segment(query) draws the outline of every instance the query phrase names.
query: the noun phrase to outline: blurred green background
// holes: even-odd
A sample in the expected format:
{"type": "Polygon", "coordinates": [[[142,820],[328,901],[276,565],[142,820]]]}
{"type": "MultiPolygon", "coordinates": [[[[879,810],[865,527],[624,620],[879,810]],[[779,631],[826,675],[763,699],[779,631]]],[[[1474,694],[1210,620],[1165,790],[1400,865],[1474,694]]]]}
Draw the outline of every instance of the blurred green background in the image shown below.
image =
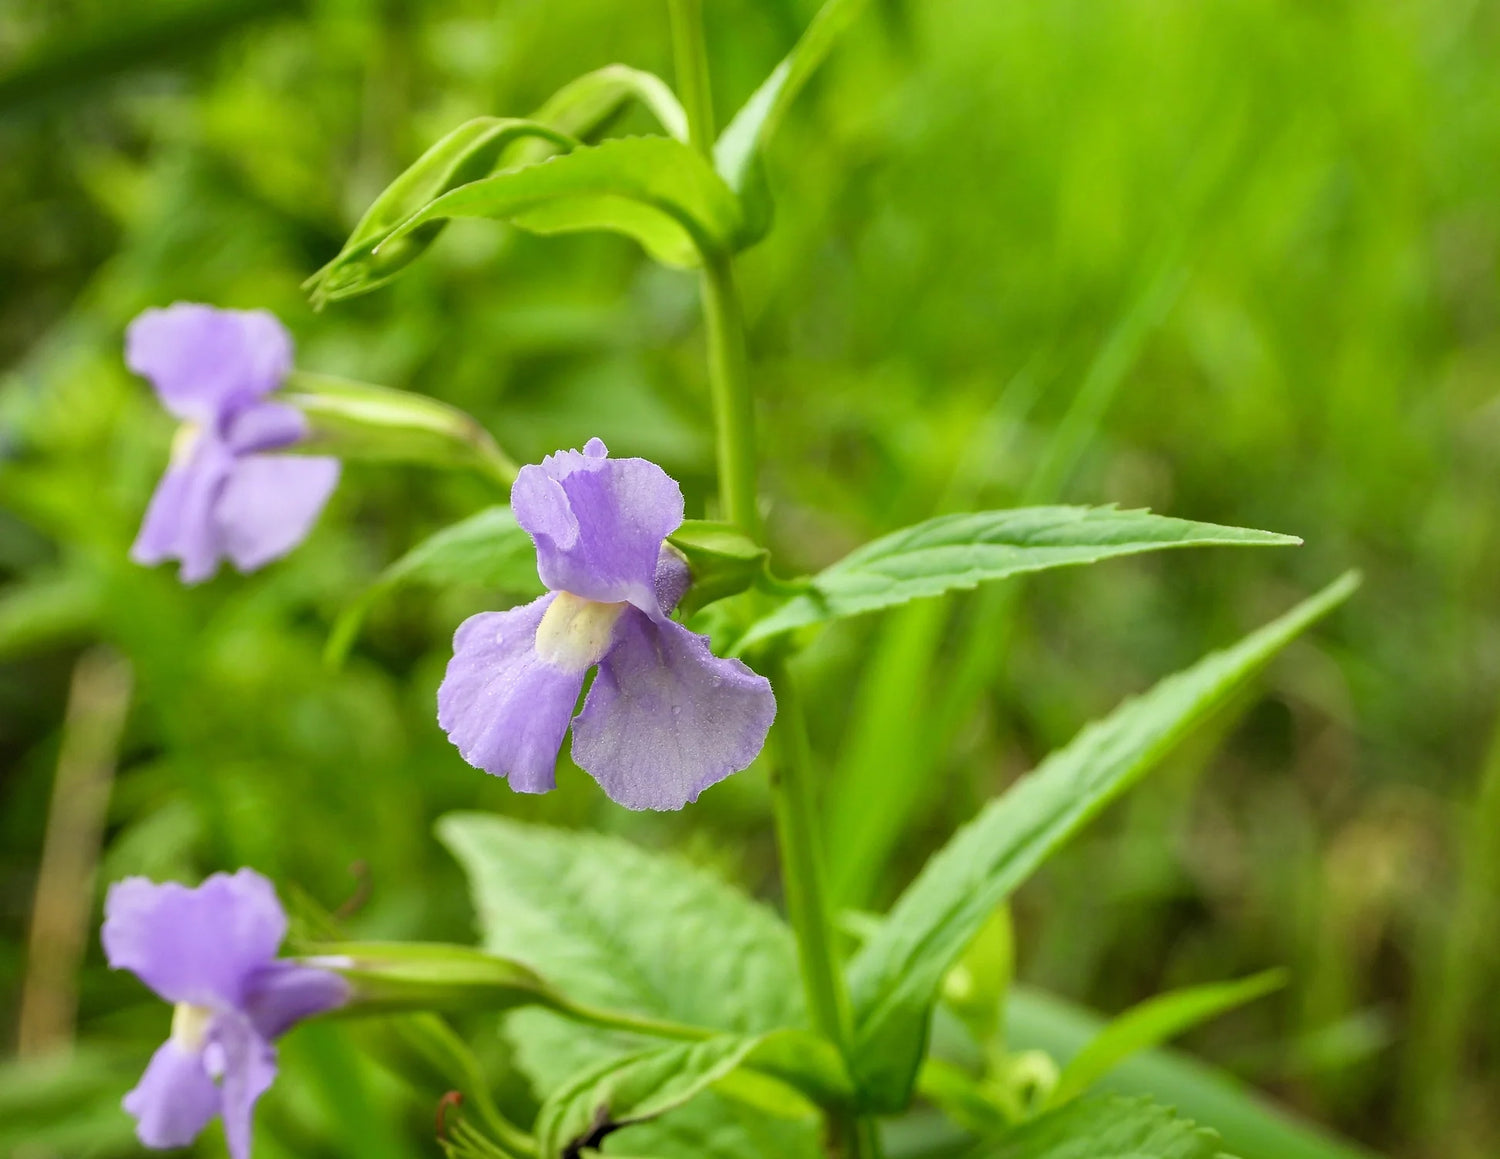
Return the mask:
{"type": "MultiPolygon", "coordinates": [[[[1126,505],[1303,535],[1298,551],[1165,553],[838,626],[807,655],[836,884],[845,905],[881,908],[957,823],[1092,716],[1265,619],[1352,564],[1369,582],[1346,611],[1283,659],[1238,712],[1104,818],[1016,900],[1023,978],[1109,1012],[1165,987],[1289,966],[1286,990],[1190,1037],[1189,1047],[1384,1154],[1465,1159],[1500,1154],[1500,761],[1491,744],[1500,679],[1500,504],[1500,4],[1474,0],[878,0],[799,104],[771,154],[777,227],[739,262],[751,329],[770,531],[784,570],[822,565],[868,537],[948,508],[1048,500],[1126,505]]],[[[487,223],[461,223],[391,288],[313,315],[297,284],[333,254],[370,198],[438,136],[471,115],[528,112],[575,74],[617,60],[669,74],[665,5],[629,0],[0,1],[0,1033],[15,1042],[33,898],[59,748],[89,745],[129,701],[97,874],[189,877],[249,863],[332,909],[369,887],[351,928],[368,937],[469,939],[472,918],[461,876],[430,836],[433,818],[459,806],[621,832],[646,845],[675,847],[768,898],[777,891],[763,770],[735,777],[679,816],[634,816],[615,808],[575,769],[548,798],[524,798],[464,765],[435,726],[433,697],[453,627],[495,593],[407,591],[379,605],[343,673],[319,659],[332,617],[381,567],[429,532],[499,498],[483,479],[354,465],[310,542],[282,565],[188,590],[125,559],[171,435],[169,420],[121,363],[122,328],[140,309],[184,299],[275,310],[297,334],[299,366],[431,393],[476,413],[520,462],[600,434],[616,453],[654,457],[685,483],[691,514],[711,513],[711,429],[693,277],[655,268],[621,238],[538,239],[487,223]]],[[[6,1069],[4,1145],[65,1156],[134,1154],[129,1121],[115,1104],[166,1029],[167,1014],[131,977],[108,974],[92,941],[81,973],[75,1062],[6,1069]]],[[[309,1028],[285,1044],[287,1074],[260,1114],[258,1157],[432,1154],[430,1104],[396,1091],[338,1029],[309,1028]]],[[[721,122],[786,51],[813,11],[811,0],[715,0],[707,4],[721,122]]]]}

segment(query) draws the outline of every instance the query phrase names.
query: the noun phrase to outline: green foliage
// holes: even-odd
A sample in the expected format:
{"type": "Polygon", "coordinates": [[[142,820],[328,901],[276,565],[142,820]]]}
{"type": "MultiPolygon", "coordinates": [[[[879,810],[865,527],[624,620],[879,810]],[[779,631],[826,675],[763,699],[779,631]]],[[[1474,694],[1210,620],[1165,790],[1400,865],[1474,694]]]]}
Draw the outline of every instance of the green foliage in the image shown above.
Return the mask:
{"type": "Polygon", "coordinates": [[[585,74],[562,87],[537,111],[536,120],[579,138],[588,138],[618,115],[626,101],[636,101],[649,110],[668,136],[682,142],[688,139],[687,117],[671,88],[655,74],[623,65],[616,64],[585,74]]]}
{"type": "Polygon", "coordinates": [[[1015,575],[1173,547],[1220,545],[1283,545],[1300,543],[1296,538],[1255,530],[1224,527],[1111,508],[1042,507],[942,516],[890,534],[861,547],[814,577],[812,589],[753,625],[738,644],[743,649],[797,627],[855,615],[1015,575]]]}
{"type": "Polygon", "coordinates": [[[1080,1095],[1120,1062],[1137,1052],[1157,1046],[1195,1026],[1274,991],[1287,983],[1285,971],[1274,970],[1234,982],[1207,984],[1153,996],[1114,1019],[1066,1065],[1049,1099],[1050,1106],[1058,1106],[1080,1095]]]}
{"type": "Polygon", "coordinates": [[[942,977],[1000,903],[1066,840],[1141,777],[1195,726],[1223,703],[1295,637],[1349,596],[1357,585],[1357,577],[1345,576],[1269,625],[1162,682],[1085,730],[982,812],[930,860],[851,963],[850,976],[856,1023],[856,1082],[875,1106],[895,1110],[905,1104],[912,1086],[932,1004],[942,977]]]}
{"type": "Polygon", "coordinates": [[[1020,1126],[998,1142],[977,1147],[969,1159],[1234,1159],[1220,1149],[1220,1136],[1178,1116],[1172,1110],[1143,1099],[1105,1097],[1078,1101],[1020,1126]]]}
{"type": "Polygon", "coordinates": [[[802,1016],[794,950],[788,929],[773,913],[736,890],[671,856],[652,855],[621,840],[600,835],[523,825],[495,816],[457,815],[443,819],[438,834],[467,870],[486,949],[529,964],[570,996],[618,1010],[746,1035],[801,1024],[802,1016]]]}
{"type": "MultiPolygon", "coordinates": [[[[1494,716],[1496,354],[1494,157],[1500,145],[1500,38],[1486,5],[1332,5],[881,0],[847,29],[827,70],[786,109],[771,147],[778,227],[740,260],[759,404],[766,525],[781,571],[815,573],[859,544],[942,511],[1039,503],[1115,503],[1306,535],[1302,552],[1151,557],[933,600],[829,626],[803,658],[842,901],[875,908],[897,894],[936,843],[1077,725],[1352,561],[1368,571],[1367,593],[1242,704],[1232,730],[1187,750],[1014,896],[1022,974],[1105,1010],[1125,1009],[1155,987],[1288,964],[1296,985],[1193,1042],[1206,1059],[1234,1061],[1241,1084],[1159,1051],[1127,1059],[1101,1085],[1159,1095],[1254,1159],[1357,1155],[1251,1097],[1256,1084],[1390,1155],[1486,1159],[1498,1150],[1491,1104],[1500,1031],[1486,1003],[1500,930],[1488,905],[1499,830],[1473,808],[1494,716]]],[[[19,0],[5,11],[0,243],[0,620],[3,871],[19,888],[0,925],[0,988],[15,1009],[28,914],[75,649],[107,641],[138,677],[97,880],[138,872],[183,878],[250,863],[334,905],[349,894],[349,862],[367,860],[373,886],[350,931],[360,938],[467,938],[469,911],[456,873],[425,827],[446,810],[484,810],[676,849],[758,896],[775,897],[763,772],[730,779],[681,817],[618,816],[569,768],[547,799],[520,798],[459,762],[434,726],[432,697],[455,624],[479,605],[444,581],[394,601],[345,675],[331,680],[318,657],[337,612],[410,544],[496,499],[483,479],[354,463],[310,543],[276,568],[182,592],[171,570],[130,566],[125,556],[165,456],[168,422],[119,362],[121,329],[138,310],[182,298],[275,309],[296,332],[301,365],[435,396],[479,418],[523,462],[597,432],[617,451],[654,457],[683,481],[692,515],[716,515],[691,278],[651,267],[629,242],[458,225],[384,293],[309,316],[296,284],[336,254],[371,201],[427,146],[470,117],[550,108],[547,94],[586,65],[621,59],[668,76],[661,11],[626,3],[249,4],[234,0],[143,5],[19,0]]],[[[92,950],[77,972],[81,1069],[105,1040],[120,1049],[88,1095],[10,1102],[0,1153],[26,1142],[66,1153],[136,1154],[119,1101],[160,1039],[164,1013],[92,950]]],[[[283,1082],[263,1101],[257,1157],[407,1155],[431,1149],[431,1100],[377,1085],[379,1116],[341,1119],[319,1074],[341,1056],[285,1042],[283,1082]]],[[[718,112],[732,112],[787,55],[815,3],[709,4],[718,112]]],[[[624,85],[568,123],[531,115],[578,139],[660,131],[624,85]]],[[[1013,1044],[1069,1055],[1100,1030],[1097,1018],[1041,1035],[1035,990],[1011,1002],[1013,1044]]],[[[718,1136],[761,1129],[724,1101],[717,1119],[692,1104],[666,1117],[712,1156],[718,1136]]],[[[460,1026],[499,1085],[499,1038],[478,1019],[460,1026]]],[[[504,165],[539,160],[555,147],[535,137],[506,150],[504,165]]]]}
{"type": "Polygon", "coordinates": [[[416,583],[440,587],[470,584],[521,597],[536,596],[544,590],[536,571],[535,548],[528,534],[520,528],[508,506],[494,506],[483,510],[430,536],[386,568],[374,583],[341,612],[332,629],[325,654],[330,664],[342,664],[370,609],[380,598],[404,585],[416,583]]]}
{"type": "Polygon", "coordinates": [[[610,1131],[657,1117],[684,1104],[741,1064],[756,1040],[724,1036],[697,1043],[658,1047],[608,1060],[585,1071],[550,1093],[539,1114],[536,1126],[539,1154],[550,1159],[582,1144],[596,1145],[610,1131]]]}
{"type": "MultiPolygon", "coordinates": [[[[1228,1148],[1243,1159],[1372,1159],[1372,1153],[1342,1141],[1276,1107],[1222,1071],[1214,1070],[1187,1056],[1167,1050],[1150,1050],[1125,1060],[1100,1081],[1102,1089],[1133,1096],[1149,1095],[1171,1104],[1198,1121],[1212,1124],[1225,1138],[1228,1148]]],[[[1006,1019],[1012,1046],[1045,1050],[1063,1059],[1071,1058],[1106,1031],[1105,1020],[1064,1000],[1019,986],[1012,991],[1006,1019]]]]}
{"type": "MultiPolygon", "coordinates": [[[[648,1052],[647,1075],[675,1075],[670,1059],[699,1059],[716,1078],[718,1065],[760,1034],[803,1023],[802,998],[790,930],[762,905],[674,857],[651,854],[616,838],[516,824],[496,816],[461,815],[444,818],[439,834],[467,870],[486,948],[529,963],[572,999],[612,1009],[726,1032],[739,1037],[721,1040],[726,1050],[648,1052]]],[[[633,1127],[625,1150],[674,1158],[701,1155],[750,1158],[758,1154],[813,1155],[813,1129],[801,1120],[778,1121],[736,1099],[707,1095],[657,1124],[633,1127]]],[[[621,1058],[642,1050],[638,1037],[585,1032],[542,1012],[523,1012],[510,1020],[521,1062],[543,1090],[552,1090],[597,1066],[605,1076],[621,1058]]],[[[802,1071],[812,1086],[830,1080],[817,1052],[803,1048],[787,1057],[785,1045],[773,1041],[765,1067],[776,1074],[802,1071]]],[[[565,1120],[571,1124],[584,1109],[575,1107],[565,1120]]],[[[642,1076],[641,1097],[652,1094],[642,1076]]]]}
{"type": "Polygon", "coordinates": [[[337,256],[304,283],[317,306],[384,285],[424,251],[441,232],[444,222],[435,222],[416,232],[391,240],[398,226],[450,190],[489,175],[507,146],[529,139],[537,139],[566,152],[577,144],[575,139],[545,123],[512,118],[483,117],[464,123],[435,143],[372,203],[337,256]]]}
{"type": "Polygon", "coordinates": [[[792,50],[775,68],[723,130],[714,146],[715,166],[731,188],[739,191],[745,188],[749,172],[759,161],[790,107],[841,36],[865,7],[866,0],[826,0],[792,50]]]}
{"type": "Polygon", "coordinates": [[[769,552],[731,525],[711,521],[687,520],[668,540],[686,560],[692,580],[692,587],[679,605],[688,615],[709,603],[744,591],[766,577],[769,552]]]}

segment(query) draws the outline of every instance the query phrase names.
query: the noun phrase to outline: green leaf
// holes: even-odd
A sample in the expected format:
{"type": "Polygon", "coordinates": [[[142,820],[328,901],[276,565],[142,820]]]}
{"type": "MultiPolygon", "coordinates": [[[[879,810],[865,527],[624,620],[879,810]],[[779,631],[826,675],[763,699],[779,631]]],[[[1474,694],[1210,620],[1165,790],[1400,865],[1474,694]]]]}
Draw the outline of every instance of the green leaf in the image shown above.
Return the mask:
{"type": "Polygon", "coordinates": [[[526,963],[573,998],[612,1009],[745,1035],[804,1024],[795,947],[788,927],[767,908],[676,856],[649,853],[613,837],[533,826],[482,814],[451,814],[440,821],[437,833],[467,870],[487,951],[526,963]]]}
{"type": "Polygon", "coordinates": [[[104,601],[100,581],[93,575],[81,570],[48,571],[17,580],[0,590],[0,660],[67,645],[91,637],[97,632],[104,601]]]}
{"type": "MultiPolygon", "coordinates": [[[[722,1036],[700,1042],[657,1047],[609,1059],[581,1071],[549,1094],[538,1116],[535,1131],[541,1156],[562,1155],[570,1145],[599,1141],[606,1133],[649,1120],[679,1107],[712,1086],[747,1095],[763,1106],[766,1100],[764,1087],[744,1085],[745,1067],[755,1067],[800,1087],[810,1072],[808,1059],[820,1060],[814,1066],[831,1068],[826,1074],[842,1074],[842,1066],[832,1045],[803,1031],[780,1031],[756,1037],[722,1036]]],[[[777,1108],[789,1116],[812,1114],[813,1107],[800,1099],[777,1108]]],[[[848,1097],[847,1078],[842,1078],[843,1095],[848,1097]]]]}
{"type": "Polygon", "coordinates": [[[1115,1018],[1065,1066],[1048,1104],[1057,1107],[1083,1093],[1121,1061],[1138,1052],[1159,1045],[1197,1025],[1282,987],[1287,979],[1284,971],[1272,970],[1241,980],[1193,987],[1151,997],[1115,1018]]]}
{"type": "Polygon", "coordinates": [[[586,1069],[549,1094],[538,1115],[534,1130],[542,1159],[560,1156],[571,1146],[575,1155],[584,1144],[595,1148],[605,1135],[626,1126],[652,1119],[683,1104],[739,1065],[756,1040],[727,1035],[703,1042],[654,1048],[608,1060],[586,1069]]]}
{"type": "Polygon", "coordinates": [[[325,652],[325,661],[335,666],[341,663],[351,647],[370,608],[380,598],[403,585],[413,583],[441,586],[473,584],[527,599],[540,594],[544,590],[536,571],[535,548],[529,536],[517,523],[509,507],[495,505],[430,536],[385,569],[381,576],[341,613],[333,626],[325,652]]]}
{"type": "Polygon", "coordinates": [[[688,566],[692,579],[691,587],[678,606],[686,616],[709,604],[746,590],[765,577],[769,552],[733,525],[703,520],[687,520],[668,538],[668,542],[681,553],[688,566]]]}
{"type": "MultiPolygon", "coordinates": [[[[498,219],[542,235],[605,229],[637,240],[653,257],[667,265],[686,267],[699,265],[703,255],[732,252],[743,230],[739,201],[705,159],[683,143],[663,137],[631,137],[580,148],[534,165],[508,170],[447,192],[405,221],[374,253],[378,261],[386,245],[401,245],[405,238],[437,222],[455,218],[498,219]]],[[[378,283],[350,285],[346,293],[360,293],[378,283]]]]}
{"type": "MultiPolygon", "coordinates": [[[[486,949],[531,965],[573,1000],[749,1037],[805,1023],[795,945],[788,927],[770,910],[702,870],[672,855],[649,853],[610,836],[524,825],[492,815],[454,814],[439,822],[438,834],[467,870],[486,949]]],[[[807,1124],[776,1119],[710,1091],[661,1120],[632,1129],[629,1151],[670,1159],[750,1159],[769,1154],[795,1159],[817,1156],[816,1131],[807,1124]]],[[[640,1038],[590,1032],[537,1009],[512,1013],[508,1022],[523,1066],[543,1091],[561,1085],[583,1068],[642,1049],[640,1038]]]]}
{"type": "Polygon", "coordinates": [[[1301,632],[1348,597],[1359,583],[1352,572],[1227,650],[1214,653],[1089,726],[960,830],[927,864],[850,965],[850,980],[856,1020],[855,1068],[861,1092],[878,1109],[901,1110],[909,1097],[932,1004],[943,976],[998,905],[1071,836],[1134,783],[1301,632]]]}
{"type": "Polygon", "coordinates": [[[295,449],[300,453],[329,454],[345,459],[406,462],[478,470],[506,488],[513,482],[517,469],[476,419],[460,410],[424,394],[295,370],[278,398],[298,408],[308,419],[310,431],[295,449]]]}
{"type": "Polygon", "coordinates": [[[536,973],[520,963],[467,946],[432,943],[335,943],[307,947],[304,955],[311,963],[338,973],[351,983],[352,997],[340,1012],[355,1015],[388,1012],[478,1009],[499,1010],[530,1004],[557,1005],[559,1001],[555,991],[536,973]]]}
{"type": "Polygon", "coordinates": [[[822,63],[835,43],[862,10],[865,0],[827,0],[791,51],[776,67],[721,133],[714,149],[715,167],[735,191],[743,190],[756,160],[775,133],[788,109],[812,75],[822,63]]]}
{"type": "Polygon", "coordinates": [[[812,592],[795,598],[753,626],[739,644],[740,649],[801,626],[854,615],[1014,575],[1169,548],[1217,545],[1294,545],[1300,539],[1275,533],[1181,520],[1138,510],[1051,506],[941,516],[874,540],[814,577],[812,592]]]}
{"type": "MultiPolygon", "coordinates": [[[[1192,1118],[1212,1125],[1224,1135],[1229,1148],[1245,1159],[1374,1159],[1369,1151],[1335,1139],[1319,1128],[1295,1118],[1229,1076],[1176,1051],[1157,1049],[1127,1059],[1102,1079],[1101,1087],[1120,1094],[1149,1095],[1170,1102],[1192,1118]]],[[[1062,999],[1018,985],[1012,989],[1007,1014],[1008,1041],[1014,1049],[1039,1049],[1066,1060],[1103,1031],[1104,1021],[1097,1015],[1062,999]]]]}
{"type": "Polygon", "coordinates": [[[688,141],[688,122],[686,114],[672,89],[656,74],[619,64],[612,64],[579,77],[558,90],[536,113],[533,119],[580,139],[587,138],[614,117],[626,102],[634,100],[650,111],[669,136],[683,143],[688,141]]]}
{"type": "Polygon", "coordinates": [[[1175,1111],[1147,1100],[1110,1096],[1082,1100],[1043,1115],[1012,1130],[998,1141],[984,1143],[970,1153],[969,1159],[1232,1159],[1223,1150],[1219,1135],[1178,1116],[1175,1111]]]}
{"type": "Polygon", "coordinates": [[[539,139],[552,148],[570,149],[578,143],[570,135],[540,121],[511,118],[482,117],[466,122],[439,140],[385,189],[364,214],[337,256],[303,283],[316,306],[382,285],[397,275],[433,242],[445,223],[437,222],[417,233],[407,235],[400,244],[381,245],[399,225],[447,191],[489,175],[506,147],[520,140],[539,139]]]}

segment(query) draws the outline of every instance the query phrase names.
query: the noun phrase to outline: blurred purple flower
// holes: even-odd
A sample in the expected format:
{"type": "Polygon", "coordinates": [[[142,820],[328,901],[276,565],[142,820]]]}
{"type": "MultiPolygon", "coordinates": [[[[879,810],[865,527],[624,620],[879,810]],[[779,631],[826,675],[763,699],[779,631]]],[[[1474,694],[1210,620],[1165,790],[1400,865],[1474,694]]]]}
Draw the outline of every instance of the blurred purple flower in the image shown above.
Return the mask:
{"type": "Polygon", "coordinates": [[[286,554],[305,538],[338,481],[338,459],[269,453],[296,443],[308,433],[305,419],[294,407],[266,400],[292,369],[292,342],[284,327],[268,312],[224,310],[200,304],[178,303],[167,308],[147,310],[133,321],[126,334],[126,364],[149,380],[167,410],[182,421],[168,468],[153,496],[130,556],[138,563],[155,564],[169,558],[181,560],[180,579],[193,584],[210,578],[226,556],[240,571],[251,571],[286,554]]]}
{"type": "Polygon", "coordinates": [[[111,968],[131,970],[160,997],[175,1005],[169,1038],[154,1054],[137,1086],[124,1098],[123,1107],[137,1119],[137,1137],[149,1148],[188,1146],[215,1115],[222,1115],[231,1159],[249,1159],[252,1111],[255,1101],[269,1088],[276,1072],[276,1052],[271,1043],[298,1021],[342,1004],[349,998],[348,984],[337,974],[275,958],[286,931],[286,918],[270,882],[250,869],[212,875],[196,889],[135,877],[113,884],[106,898],[102,941],[111,968]]]}
{"type": "Polygon", "coordinates": [[[551,592],[523,607],[475,615],[460,625],[438,699],[440,724],[468,763],[505,778],[520,792],[546,792],[555,787],[555,760],[571,723],[574,759],[617,802],[632,809],[679,809],[707,787],[750,764],[762,748],[776,710],[770,683],[739,661],[712,656],[707,640],[668,618],[688,584],[687,566],[663,540],[682,523],[684,507],[681,489],[659,466],[641,459],[609,459],[602,441],[593,438],[582,451],[561,451],[521,470],[511,492],[512,511],[537,546],[539,575],[551,592]],[[599,670],[576,721],[573,710],[589,669],[599,670]]]}

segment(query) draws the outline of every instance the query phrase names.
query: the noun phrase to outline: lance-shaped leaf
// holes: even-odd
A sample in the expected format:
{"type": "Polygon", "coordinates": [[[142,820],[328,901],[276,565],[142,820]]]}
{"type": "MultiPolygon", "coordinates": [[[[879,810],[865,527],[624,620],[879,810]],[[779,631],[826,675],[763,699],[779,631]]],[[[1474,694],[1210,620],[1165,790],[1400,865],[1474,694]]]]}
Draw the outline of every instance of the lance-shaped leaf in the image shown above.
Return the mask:
{"type": "Polygon", "coordinates": [[[961,829],[928,863],[850,964],[850,983],[856,1023],[856,1044],[852,1059],[862,1096],[876,1109],[898,1110],[906,1104],[914,1081],[932,1005],[944,975],[999,904],[1071,836],[1134,783],[1294,638],[1350,595],[1359,582],[1352,573],[1228,649],[1213,654],[1126,703],[1102,721],[1090,725],[961,829]]]}
{"type": "Polygon", "coordinates": [[[295,370],[278,398],[298,408],[308,420],[309,433],[295,448],[298,452],[333,455],[346,460],[397,461],[477,470],[508,489],[517,469],[479,422],[465,412],[424,394],[295,370]]]}
{"type": "Polygon", "coordinates": [[[1300,539],[1275,533],[1182,520],[1138,510],[1059,506],[1049,506],[941,516],[871,541],[814,577],[810,591],[795,598],[752,626],[738,644],[740,649],[801,626],[851,616],[1019,574],[1171,548],[1217,545],[1244,546],[1295,545],[1300,539]]]}
{"type": "Polygon", "coordinates": [[[627,102],[635,101],[650,111],[669,136],[684,143],[688,141],[688,123],[686,113],[670,87],[655,74],[620,64],[612,64],[579,77],[562,87],[536,112],[532,119],[579,139],[587,139],[613,119],[627,102]]]}
{"type": "Polygon", "coordinates": [[[1178,1116],[1173,1110],[1146,1099],[1108,1096],[1080,1101],[1022,1124],[996,1141],[978,1145],[964,1159],[1174,1159],[1233,1159],[1223,1149],[1223,1141],[1217,1133],[1178,1116]]]}
{"type": "Polygon", "coordinates": [[[1067,1064],[1049,1098],[1049,1106],[1058,1106],[1083,1093],[1110,1070],[1131,1055],[1159,1045],[1200,1024],[1273,991],[1286,983],[1285,971],[1272,970],[1238,981],[1203,985],[1157,995],[1133,1007],[1114,1019],[1067,1064]]]}
{"type": "Polygon", "coordinates": [[[715,166],[734,190],[743,190],[754,163],[777,129],[787,110],[838,40],[864,7],[866,0],[827,0],[791,51],[776,67],[725,128],[714,147],[715,166]]]}
{"type": "Polygon", "coordinates": [[[377,197],[358,223],[339,254],[302,285],[311,295],[315,306],[375,288],[393,278],[430,245],[445,224],[441,221],[404,236],[400,244],[381,245],[395,228],[445,192],[490,174],[506,147],[523,140],[539,140],[551,149],[569,150],[578,142],[569,134],[540,121],[511,118],[482,117],[463,123],[432,146],[377,197]]]}
{"type": "Polygon", "coordinates": [[[338,615],[325,650],[325,660],[334,667],[343,662],[371,607],[384,596],[406,584],[419,583],[440,587],[467,584],[483,586],[517,597],[533,598],[544,590],[536,569],[535,549],[531,538],[517,523],[509,507],[495,505],[431,535],[385,569],[378,579],[338,615]]]}
{"type": "MultiPolygon", "coordinates": [[[[668,265],[688,267],[699,264],[703,255],[733,251],[741,234],[742,222],[738,200],[704,157],[680,142],[661,137],[610,139],[596,146],[582,147],[539,163],[505,171],[451,190],[412,216],[376,249],[377,262],[386,246],[404,244],[404,239],[438,222],[454,218],[491,218],[543,235],[604,229],[634,238],[656,259],[668,265]]],[[[362,292],[369,285],[355,284],[347,292],[362,292]]]]}
{"type": "Polygon", "coordinates": [[[584,1069],[549,1094],[537,1117],[535,1131],[540,1156],[548,1157],[577,1154],[582,1147],[597,1147],[605,1136],[677,1109],[712,1085],[734,1096],[736,1071],[753,1067],[794,1085],[832,1083],[843,1099],[850,1094],[836,1051],[827,1041],[803,1031],[782,1031],[755,1037],[725,1035],[699,1042],[656,1047],[609,1059],[584,1069]]]}

